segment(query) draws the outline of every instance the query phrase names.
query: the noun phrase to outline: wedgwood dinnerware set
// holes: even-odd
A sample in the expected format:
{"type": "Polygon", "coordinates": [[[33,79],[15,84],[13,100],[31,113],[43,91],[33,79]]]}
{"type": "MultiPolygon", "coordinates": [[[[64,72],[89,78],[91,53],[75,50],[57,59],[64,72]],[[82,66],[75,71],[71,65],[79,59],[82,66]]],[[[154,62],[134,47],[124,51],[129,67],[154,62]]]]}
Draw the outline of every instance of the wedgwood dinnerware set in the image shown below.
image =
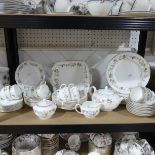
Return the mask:
{"type": "Polygon", "coordinates": [[[15,76],[16,81],[17,85],[3,87],[0,91],[0,96],[2,107],[2,109],[0,105],[0,111],[12,111],[17,110],[21,108],[23,104],[23,97],[25,103],[33,108],[35,114],[41,119],[48,119],[52,117],[55,113],[57,107],[66,110],[74,110],[88,118],[95,118],[100,112],[100,110],[105,111],[111,111],[117,108],[121,102],[125,99],[127,103],[127,110],[132,113],[141,116],[150,116],[155,114],[155,94],[149,89],[145,87],[150,79],[150,67],[148,63],[142,57],[137,54],[133,53],[126,52],[117,55],[112,58],[108,65],[106,72],[106,76],[108,83],[110,87],[106,87],[102,89],[97,90],[95,86],[90,87],[92,79],[88,66],[85,62],[81,61],[69,61],[59,62],[55,64],[52,68],[52,73],[50,81],[53,87],[54,92],[52,94],[45,80],[45,74],[42,66],[36,62],[30,61],[26,61],[19,65],[16,71],[15,76]],[[87,101],[89,93],[91,97],[91,101],[87,101]],[[51,93],[52,95],[52,102],[51,99],[51,93]]]}

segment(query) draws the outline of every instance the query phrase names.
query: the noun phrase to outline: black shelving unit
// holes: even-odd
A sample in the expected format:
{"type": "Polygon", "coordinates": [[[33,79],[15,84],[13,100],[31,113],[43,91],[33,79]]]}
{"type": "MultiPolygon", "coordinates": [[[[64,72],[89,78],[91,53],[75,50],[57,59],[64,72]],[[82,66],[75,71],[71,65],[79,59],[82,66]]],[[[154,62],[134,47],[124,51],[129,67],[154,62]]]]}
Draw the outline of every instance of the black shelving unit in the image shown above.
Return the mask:
{"type": "MultiPolygon", "coordinates": [[[[140,34],[138,50],[138,54],[144,56],[145,52],[147,36],[147,31],[155,31],[155,17],[118,17],[120,16],[112,17],[103,17],[81,16],[67,16],[45,15],[0,15],[0,28],[4,28],[5,39],[8,64],[10,70],[11,84],[15,83],[14,75],[16,68],[19,65],[18,48],[16,28],[24,29],[28,29],[26,28],[33,29],[76,29],[97,30],[139,30],[140,34]]],[[[3,133],[13,132],[28,133],[32,132],[36,133],[40,132],[41,133],[45,133],[52,132],[56,133],[61,132],[61,133],[66,132],[99,132],[110,131],[114,132],[123,131],[135,131],[148,132],[155,131],[155,122],[155,118],[152,118],[154,121],[153,123],[143,122],[145,123],[137,123],[139,124],[133,123],[133,124],[126,122],[126,124],[103,124],[89,124],[84,125],[80,124],[74,125],[70,124],[66,125],[53,125],[55,124],[47,125],[7,125],[3,124],[3,120],[0,126],[0,132],[3,133]]]]}

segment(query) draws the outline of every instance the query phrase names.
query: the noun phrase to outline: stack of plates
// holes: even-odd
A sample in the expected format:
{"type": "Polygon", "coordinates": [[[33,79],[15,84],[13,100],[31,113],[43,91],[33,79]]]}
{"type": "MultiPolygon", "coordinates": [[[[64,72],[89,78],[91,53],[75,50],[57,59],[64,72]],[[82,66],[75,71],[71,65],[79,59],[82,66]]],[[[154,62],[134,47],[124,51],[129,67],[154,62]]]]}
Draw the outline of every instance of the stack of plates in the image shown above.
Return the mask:
{"type": "Polygon", "coordinates": [[[20,13],[25,14],[27,14],[32,12],[32,9],[28,6],[21,2],[21,0],[1,0],[0,3],[0,14],[22,14],[20,13]]]}
{"type": "Polygon", "coordinates": [[[59,135],[49,134],[39,134],[40,137],[41,135],[41,142],[42,148],[41,146],[42,151],[42,155],[49,155],[54,154],[58,151],[59,147],[59,135]]]}
{"type": "Polygon", "coordinates": [[[148,102],[144,103],[132,102],[132,101],[128,99],[127,101],[126,99],[127,104],[126,107],[129,112],[135,115],[140,116],[151,116],[155,115],[155,103],[149,104],[146,103],[148,102]]]}
{"type": "Polygon", "coordinates": [[[2,149],[6,148],[11,145],[14,140],[16,136],[11,134],[0,134],[0,149],[2,149]]]}

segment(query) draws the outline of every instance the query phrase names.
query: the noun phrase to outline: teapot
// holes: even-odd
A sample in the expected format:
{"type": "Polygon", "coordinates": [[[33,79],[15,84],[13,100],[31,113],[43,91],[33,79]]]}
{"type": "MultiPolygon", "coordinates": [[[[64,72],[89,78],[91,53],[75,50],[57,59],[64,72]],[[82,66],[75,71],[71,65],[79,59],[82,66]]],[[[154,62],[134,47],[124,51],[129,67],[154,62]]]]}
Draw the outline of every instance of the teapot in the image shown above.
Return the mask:
{"type": "Polygon", "coordinates": [[[119,96],[118,94],[111,89],[106,86],[104,89],[101,89],[97,90],[96,87],[93,86],[91,87],[89,92],[92,98],[92,102],[93,101],[97,103],[101,104],[101,110],[104,111],[111,111],[117,108],[121,102],[124,98],[119,96]],[[93,92],[95,93],[92,93],[93,92]]]}

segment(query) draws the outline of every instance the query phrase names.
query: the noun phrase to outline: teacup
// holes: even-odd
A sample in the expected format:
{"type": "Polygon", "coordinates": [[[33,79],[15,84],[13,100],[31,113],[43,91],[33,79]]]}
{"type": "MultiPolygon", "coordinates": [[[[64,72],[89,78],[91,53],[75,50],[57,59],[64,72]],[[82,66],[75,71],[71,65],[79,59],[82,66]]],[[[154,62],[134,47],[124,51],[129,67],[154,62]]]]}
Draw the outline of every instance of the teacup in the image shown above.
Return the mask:
{"type": "Polygon", "coordinates": [[[10,89],[10,94],[12,99],[18,99],[22,98],[22,91],[19,86],[15,84],[16,85],[11,86],[10,89]]]}
{"type": "Polygon", "coordinates": [[[6,86],[2,88],[0,92],[0,98],[6,100],[10,100],[11,98],[10,90],[10,86],[6,86]]]}
{"type": "Polygon", "coordinates": [[[37,88],[35,93],[37,97],[38,97],[42,99],[47,99],[47,97],[48,97],[50,92],[49,87],[45,84],[43,84],[41,85],[37,88]]]}
{"type": "Polygon", "coordinates": [[[134,102],[143,102],[145,99],[145,95],[146,93],[144,87],[138,86],[136,87],[131,89],[130,92],[129,96],[131,101],[134,102]]]}
{"type": "Polygon", "coordinates": [[[96,104],[98,103],[91,101],[87,101],[82,104],[83,105],[78,104],[75,106],[75,110],[79,113],[84,115],[85,117],[89,118],[93,118],[97,116],[100,112],[100,104],[96,104]],[[80,111],[77,109],[80,108],[80,111]]]}
{"type": "Polygon", "coordinates": [[[68,88],[69,86],[69,91],[71,96],[71,100],[75,100],[79,101],[80,100],[80,96],[78,88],[73,84],[69,84],[68,88]]]}
{"type": "Polygon", "coordinates": [[[77,88],[79,92],[80,98],[84,97],[85,95],[86,97],[89,91],[90,86],[88,85],[83,84],[79,84],[78,86],[77,84],[77,88]]]}
{"type": "Polygon", "coordinates": [[[71,100],[71,98],[68,86],[65,84],[63,84],[61,85],[59,90],[57,90],[57,95],[58,99],[65,101],[63,102],[70,100],[71,100]]]}
{"type": "Polygon", "coordinates": [[[73,135],[69,137],[68,142],[66,145],[66,147],[67,147],[71,148],[69,149],[73,151],[78,151],[80,149],[81,143],[79,135],[73,135]]]}

